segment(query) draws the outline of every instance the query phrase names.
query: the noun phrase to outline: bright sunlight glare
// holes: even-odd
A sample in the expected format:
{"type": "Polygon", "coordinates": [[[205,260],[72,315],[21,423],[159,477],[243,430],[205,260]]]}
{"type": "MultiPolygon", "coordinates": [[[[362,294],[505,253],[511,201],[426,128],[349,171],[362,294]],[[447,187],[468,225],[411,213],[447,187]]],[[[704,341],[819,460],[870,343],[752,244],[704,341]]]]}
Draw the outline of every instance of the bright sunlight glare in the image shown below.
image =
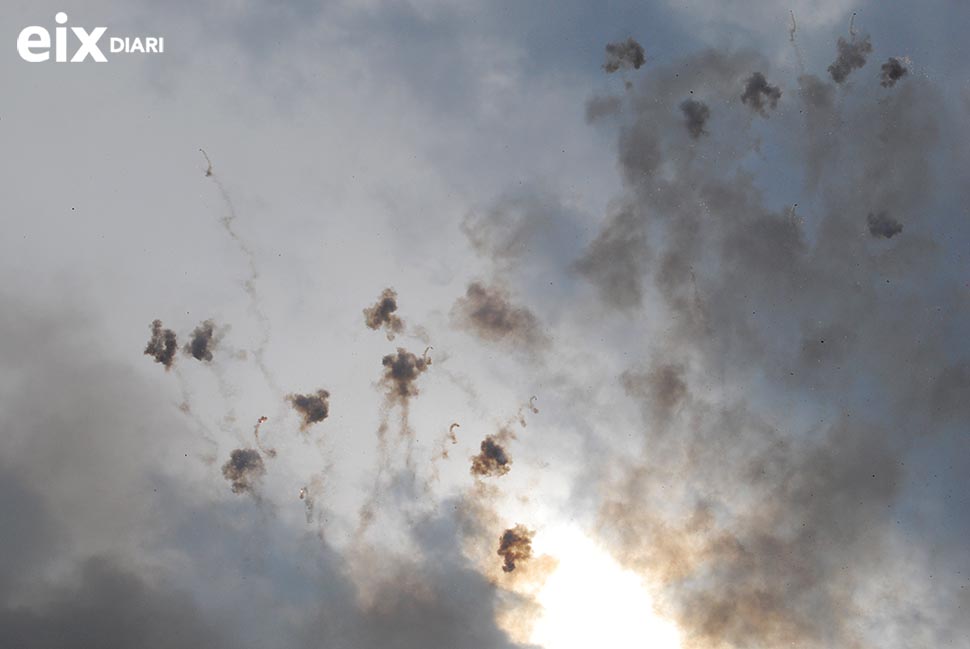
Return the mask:
{"type": "Polygon", "coordinates": [[[533,629],[531,642],[547,649],[587,649],[598,646],[613,649],[680,649],[681,641],[677,626],[657,615],[650,595],[637,575],[621,567],[609,554],[576,528],[564,527],[545,530],[536,536],[534,550],[556,557],[560,563],[538,594],[538,600],[544,610],[533,629]]]}

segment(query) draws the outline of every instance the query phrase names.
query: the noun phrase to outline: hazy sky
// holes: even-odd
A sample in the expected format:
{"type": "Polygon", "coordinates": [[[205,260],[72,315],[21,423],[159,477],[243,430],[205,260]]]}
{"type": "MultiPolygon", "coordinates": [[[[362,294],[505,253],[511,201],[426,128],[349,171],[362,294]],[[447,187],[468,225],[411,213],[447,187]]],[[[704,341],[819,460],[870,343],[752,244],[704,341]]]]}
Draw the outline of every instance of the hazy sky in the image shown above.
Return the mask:
{"type": "Polygon", "coordinates": [[[970,292],[968,8],[954,3],[854,2],[850,0],[471,3],[443,0],[405,2],[7,0],[0,11],[0,216],[0,645],[13,647],[490,648],[530,646],[570,649],[569,637],[616,647],[970,647],[970,292]],[[164,36],[165,53],[112,55],[106,64],[26,63],[17,55],[17,35],[29,24],[53,30],[60,10],[73,26],[109,28],[106,36],[164,36]],[[602,606],[586,620],[555,618],[553,600],[572,589],[602,606]],[[177,337],[170,369],[144,353],[156,318],[177,337]],[[674,628],[667,639],[614,629],[632,617],[674,628]],[[395,308],[366,313],[389,287],[395,308]],[[210,320],[212,338],[182,349],[210,320]]]}

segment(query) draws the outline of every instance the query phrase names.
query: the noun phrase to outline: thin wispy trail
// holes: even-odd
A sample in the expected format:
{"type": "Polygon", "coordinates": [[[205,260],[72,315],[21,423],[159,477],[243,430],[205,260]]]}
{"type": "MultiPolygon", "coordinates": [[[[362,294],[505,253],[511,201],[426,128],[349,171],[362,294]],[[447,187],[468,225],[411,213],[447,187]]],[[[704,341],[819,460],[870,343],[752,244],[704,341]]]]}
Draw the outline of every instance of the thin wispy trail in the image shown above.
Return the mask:
{"type": "Polygon", "coordinates": [[[395,353],[382,357],[383,374],[378,385],[384,389],[384,399],[380,412],[380,421],[377,432],[377,463],[372,491],[360,509],[356,537],[361,539],[373,522],[377,506],[384,496],[390,482],[401,473],[393,461],[395,453],[404,443],[403,473],[409,477],[408,489],[416,486],[414,458],[414,432],[409,425],[410,401],[420,393],[417,383],[418,378],[431,367],[432,360],[428,353],[434,348],[428,345],[420,357],[400,346],[395,353]],[[393,442],[388,439],[391,412],[395,409],[399,412],[399,433],[393,442]]]}
{"type": "Polygon", "coordinates": [[[798,75],[801,76],[805,74],[805,68],[801,49],[796,39],[797,27],[797,22],[793,10],[790,10],[791,23],[789,29],[789,38],[795,55],[798,72],[798,75]]]}
{"type": "Polygon", "coordinates": [[[220,217],[219,222],[245,258],[250,273],[244,282],[244,288],[250,302],[250,309],[258,324],[260,335],[258,343],[253,351],[254,360],[268,388],[282,400],[284,394],[273,374],[267,366],[265,358],[271,335],[271,321],[266,313],[263,301],[257,287],[260,276],[255,254],[247,242],[238,234],[233,225],[237,218],[237,213],[233,200],[219,176],[214,171],[212,162],[206,151],[199,148],[207,164],[205,175],[216,185],[227,211],[220,217]]]}

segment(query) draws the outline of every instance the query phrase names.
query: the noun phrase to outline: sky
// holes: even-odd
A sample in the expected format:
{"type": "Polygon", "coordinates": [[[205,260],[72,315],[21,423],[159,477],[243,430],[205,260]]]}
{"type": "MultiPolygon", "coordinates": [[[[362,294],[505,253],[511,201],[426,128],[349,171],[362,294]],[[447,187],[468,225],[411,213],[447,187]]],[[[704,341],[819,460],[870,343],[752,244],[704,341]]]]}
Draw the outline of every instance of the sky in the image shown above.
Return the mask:
{"type": "Polygon", "coordinates": [[[548,2],[179,0],[7,0],[0,11],[0,224],[0,646],[54,649],[131,647],[573,649],[592,645],[668,649],[970,647],[970,274],[970,196],[963,172],[970,162],[970,8],[947,2],[793,0],[548,2]],[[164,36],[163,54],[111,54],[106,63],[27,63],[18,54],[17,37],[27,25],[54,30],[58,11],[71,27],[107,27],[106,36],[164,36]]]}

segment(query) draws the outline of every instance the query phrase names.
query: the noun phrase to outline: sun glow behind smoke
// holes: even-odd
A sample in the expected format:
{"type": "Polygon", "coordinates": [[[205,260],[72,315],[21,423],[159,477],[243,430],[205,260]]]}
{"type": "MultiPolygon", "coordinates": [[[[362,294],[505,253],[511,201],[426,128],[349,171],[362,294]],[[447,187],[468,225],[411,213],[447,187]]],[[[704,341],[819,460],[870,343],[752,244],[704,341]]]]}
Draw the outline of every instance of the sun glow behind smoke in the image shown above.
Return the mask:
{"type": "Polygon", "coordinates": [[[681,649],[681,639],[677,626],[657,615],[651,596],[637,575],[623,568],[604,550],[576,528],[548,529],[536,536],[534,546],[537,553],[553,555],[560,563],[538,594],[538,600],[544,610],[533,628],[531,642],[547,649],[586,649],[597,646],[613,649],[681,649]]]}

